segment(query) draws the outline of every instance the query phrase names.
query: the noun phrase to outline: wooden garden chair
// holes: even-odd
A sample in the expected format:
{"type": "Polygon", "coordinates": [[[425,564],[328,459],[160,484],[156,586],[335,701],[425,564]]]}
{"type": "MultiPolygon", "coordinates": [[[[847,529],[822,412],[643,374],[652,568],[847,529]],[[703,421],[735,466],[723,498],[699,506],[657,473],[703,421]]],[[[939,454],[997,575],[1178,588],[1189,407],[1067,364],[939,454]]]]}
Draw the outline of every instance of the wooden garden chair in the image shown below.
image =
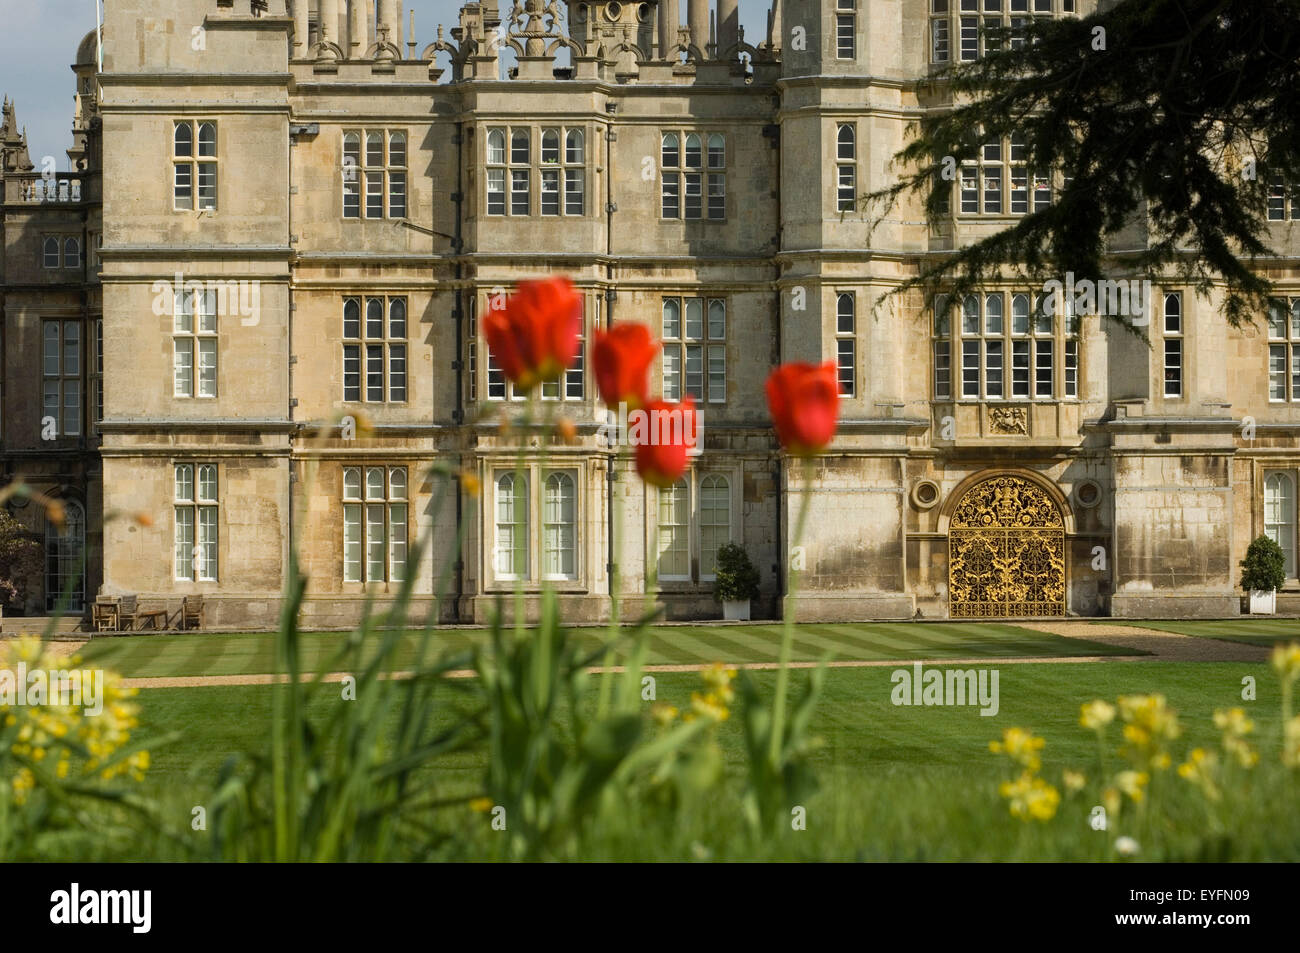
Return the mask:
{"type": "Polygon", "coordinates": [[[203,625],[203,595],[193,595],[183,597],[180,629],[187,630],[192,628],[201,629],[203,625]]]}

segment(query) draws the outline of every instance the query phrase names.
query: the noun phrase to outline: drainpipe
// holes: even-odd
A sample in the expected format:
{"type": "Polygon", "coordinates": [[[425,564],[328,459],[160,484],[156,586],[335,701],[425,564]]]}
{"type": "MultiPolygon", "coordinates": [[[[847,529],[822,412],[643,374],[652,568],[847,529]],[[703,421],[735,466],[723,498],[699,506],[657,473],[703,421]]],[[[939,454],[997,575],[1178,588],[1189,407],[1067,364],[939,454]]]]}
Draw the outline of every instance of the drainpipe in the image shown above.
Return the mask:
{"type": "MultiPolygon", "coordinates": [[[[614,508],[615,498],[617,444],[608,451],[606,477],[607,489],[607,575],[611,599],[615,594],[615,555],[614,548],[615,522],[614,508]]],[[[607,120],[605,131],[606,157],[606,230],[607,282],[612,282],[614,278],[612,231],[614,214],[616,206],[613,200],[614,171],[612,164],[612,142],[616,140],[616,134],[607,120]]],[[[611,330],[614,322],[615,312],[616,292],[612,286],[605,289],[606,317],[606,331],[611,330]]],[[[607,112],[612,116],[616,114],[617,104],[607,103],[607,112]]]]}
{"type": "MultiPolygon", "coordinates": [[[[464,174],[463,162],[465,129],[463,121],[458,121],[455,140],[457,145],[457,188],[452,198],[456,209],[452,252],[457,256],[454,268],[455,282],[455,306],[453,311],[455,322],[456,358],[452,363],[455,370],[456,402],[453,421],[458,427],[463,427],[465,422],[464,388],[465,296],[461,284],[463,265],[461,258],[463,251],[464,174]]],[[[455,620],[461,623],[461,598],[464,592],[464,552],[462,543],[456,554],[455,575],[455,620]]],[[[456,539],[460,540],[463,521],[463,495],[458,486],[455,496],[455,513],[456,539]]],[[[436,574],[431,561],[431,572],[435,572],[434,583],[436,587],[436,574]]]]}
{"type": "MultiPolygon", "coordinates": [[[[293,147],[297,141],[290,122],[290,133],[287,143],[287,236],[289,266],[287,280],[287,313],[286,322],[287,344],[286,366],[287,372],[287,417],[290,422],[294,422],[294,380],[293,369],[295,361],[293,337],[295,304],[293,285],[295,252],[293,230],[294,185],[293,176],[293,147]]],[[[284,555],[284,566],[296,565],[296,558],[291,558],[295,546],[294,491],[296,480],[295,466],[292,452],[296,435],[291,425],[288,434],[289,444],[287,458],[288,471],[286,537],[288,550],[284,555]]],[[[286,586],[293,585],[293,580],[286,578],[286,586]]],[[[286,594],[291,590],[286,588],[286,594]]]]}

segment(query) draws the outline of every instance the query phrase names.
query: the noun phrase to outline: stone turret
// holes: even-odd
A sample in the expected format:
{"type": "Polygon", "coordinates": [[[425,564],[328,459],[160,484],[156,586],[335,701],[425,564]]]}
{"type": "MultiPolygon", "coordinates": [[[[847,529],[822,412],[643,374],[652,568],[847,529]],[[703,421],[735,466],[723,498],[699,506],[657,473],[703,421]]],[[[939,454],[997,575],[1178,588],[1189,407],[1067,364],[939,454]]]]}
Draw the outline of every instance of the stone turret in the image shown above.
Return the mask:
{"type": "Polygon", "coordinates": [[[0,125],[0,172],[7,173],[32,171],[34,167],[29,155],[25,130],[19,132],[15,112],[15,105],[6,97],[3,104],[3,121],[0,125]]]}

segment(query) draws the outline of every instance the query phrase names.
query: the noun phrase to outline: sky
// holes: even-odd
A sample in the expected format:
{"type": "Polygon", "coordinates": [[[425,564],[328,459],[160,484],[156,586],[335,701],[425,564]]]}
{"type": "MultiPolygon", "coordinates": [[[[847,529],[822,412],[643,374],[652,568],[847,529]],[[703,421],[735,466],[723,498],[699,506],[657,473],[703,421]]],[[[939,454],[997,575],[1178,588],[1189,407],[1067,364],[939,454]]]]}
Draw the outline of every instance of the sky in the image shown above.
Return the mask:
{"type": "MultiPolygon", "coordinates": [[[[74,106],[75,82],[71,68],[80,40],[96,26],[96,0],[0,0],[0,66],[0,94],[16,102],[18,124],[27,128],[30,155],[39,168],[45,155],[54,156],[59,171],[68,170],[67,148],[72,144],[70,128],[74,106]]],[[[416,34],[421,48],[436,39],[436,28],[439,21],[449,28],[456,23],[460,0],[405,0],[403,10],[415,10],[416,34]]],[[[756,45],[766,37],[766,13],[770,0],[740,0],[741,21],[749,42],[756,45]]],[[[685,19],[686,1],[679,0],[679,14],[685,19]]],[[[501,0],[501,8],[506,8],[509,0],[501,0]]],[[[410,13],[402,18],[405,25],[410,13]]],[[[167,1],[158,0],[160,8],[167,1]]]]}

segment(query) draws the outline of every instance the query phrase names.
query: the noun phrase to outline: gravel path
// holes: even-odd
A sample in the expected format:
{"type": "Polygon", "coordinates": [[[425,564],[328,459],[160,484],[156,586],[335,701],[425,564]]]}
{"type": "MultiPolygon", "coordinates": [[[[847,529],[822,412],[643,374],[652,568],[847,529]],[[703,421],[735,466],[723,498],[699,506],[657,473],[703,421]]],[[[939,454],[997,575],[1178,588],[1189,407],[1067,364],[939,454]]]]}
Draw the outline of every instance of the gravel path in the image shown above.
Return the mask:
{"type": "MultiPolygon", "coordinates": [[[[1028,630],[1050,633],[1064,638],[1084,640],[1151,654],[1122,657],[1110,656],[1081,656],[1065,658],[1019,658],[923,659],[858,661],[836,661],[829,663],[832,668],[893,667],[909,665],[917,661],[930,666],[974,666],[1034,664],[1064,664],[1098,662],[1264,662],[1270,653],[1267,648],[1215,639],[1192,637],[1119,623],[1097,623],[1071,620],[1058,622],[1038,621],[1012,624],[1028,630]]],[[[287,679],[267,674],[125,678],[124,684],[140,688],[165,688],[268,685],[287,679]]],[[[704,664],[661,664],[644,666],[644,671],[652,673],[690,672],[704,669],[704,664]]],[[[73,654],[85,646],[85,642],[62,641],[49,644],[50,651],[61,657],[73,654]]],[[[751,670],[771,670],[779,667],[775,662],[740,663],[736,667],[751,670]]],[[[324,677],[326,682],[342,682],[347,673],[332,673],[324,677]]],[[[798,669],[814,668],[817,662],[793,662],[790,667],[798,669]]],[[[448,672],[448,677],[473,677],[472,670],[448,672]]],[[[607,670],[615,673],[624,671],[620,665],[607,670]]],[[[407,678],[409,673],[398,672],[392,677],[407,678]]],[[[593,668],[599,674],[607,669],[593,668]]]]}

